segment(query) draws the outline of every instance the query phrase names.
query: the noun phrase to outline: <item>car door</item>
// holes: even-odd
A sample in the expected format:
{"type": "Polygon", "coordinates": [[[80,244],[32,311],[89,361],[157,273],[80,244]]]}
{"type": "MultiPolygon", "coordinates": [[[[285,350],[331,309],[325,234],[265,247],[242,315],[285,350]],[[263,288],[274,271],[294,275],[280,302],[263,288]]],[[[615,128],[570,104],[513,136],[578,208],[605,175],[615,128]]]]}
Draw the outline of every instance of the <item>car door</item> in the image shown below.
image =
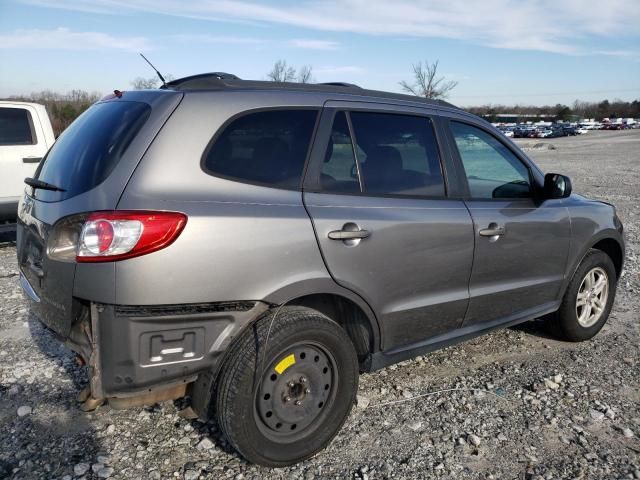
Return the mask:
{"type": "Polygon", "coordinates": [[[37,166],[47,149],[45,145],[43,136],[38,130],[39,123],[37,113],[33,107],[27,105],[11,104],[0,105],[0,172],[0,204],[12,200],[17,201],[24,189],[24,178],[33,175],[37,166]]]}
{"type": "Polygon", "coordinates": [[[473,232],[471,218],[463,202],[447,196],[445,185],[446,171],[442,166],[443,157],[439,151],[434,117],[418,109],[398,112],[396,107],[356,103],[331,102],[324,109],[305,182],[304,203],[311,218],[326,265],[336,282],[360,295],[373,308],[381,324],[384,350],[422,341],[460,327],[468,304],[468,287],[473,251],[473,232]]]}
{"type": "Polygon", "coordinates": [[[470,297],[469,307],[464,322],[465,326],[488,322],[498,322],[533,314],[545,313],[557,307],[570,243],[570,217],[562,200],[537,201],[535,191],[540,175],[523,157],[518,155],[501,139],[489,130],[477,124],[451,120],[448,125],[452,141],[458,153],[458,160],[467,182],[468,193],[465,202],[473,218],[475,237],[475,252],[469,289],[470,297]]]}

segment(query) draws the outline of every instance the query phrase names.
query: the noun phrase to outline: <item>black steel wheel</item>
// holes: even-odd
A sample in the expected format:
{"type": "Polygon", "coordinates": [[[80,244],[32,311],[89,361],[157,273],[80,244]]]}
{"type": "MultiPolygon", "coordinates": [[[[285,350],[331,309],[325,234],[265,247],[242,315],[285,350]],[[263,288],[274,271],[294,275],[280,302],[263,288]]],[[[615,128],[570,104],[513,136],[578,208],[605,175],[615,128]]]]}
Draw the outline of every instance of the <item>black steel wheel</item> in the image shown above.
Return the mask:
{"type": "Polygon", "coordinates": [[[249,461],[268,466],[283,466],[295,463],[311,456],[328,444],[347,418],[355,399],[358,382],[358,364],[355,350],[348,336],[342,327],[317,311],[301,307],[287,307],[280,310],[274,320],[275,311],[260,320],[238,338],[227,355],[220,376],[216,393],[216,416],[223,431],[233,446],[249,461]],[[271,332],[265,347],[266,334],[273,319],[271,332]]]}
{"type": "Polygon", "coordinates": [[[317,344],[303,343],[289,348],[274,357],[265,371],[259,388],[256,392],[256,412],[261,422],[260,427],[265,435],[272,436],[276,439],[286,437],[299,437],[304,435],[304,430],[322,417],[323,411],[330,410],[335,397],[335,388],[338,378],[338,370],[333,356],[317,344]]]}

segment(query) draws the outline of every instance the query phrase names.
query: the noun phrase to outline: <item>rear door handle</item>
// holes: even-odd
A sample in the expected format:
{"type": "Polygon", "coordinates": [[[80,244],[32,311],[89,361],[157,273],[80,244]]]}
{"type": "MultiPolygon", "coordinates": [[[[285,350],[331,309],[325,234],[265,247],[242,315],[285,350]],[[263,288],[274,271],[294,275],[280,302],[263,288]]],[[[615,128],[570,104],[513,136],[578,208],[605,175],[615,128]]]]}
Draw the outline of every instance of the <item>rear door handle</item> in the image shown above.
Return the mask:
{"type": "Polygon", "coordinates": [[[487,237],[491,237],[504,235],[506,232],[505,227],[499,225],[495,223],[491,223],[488,227],[479,231],[479,235],[487,237]]]}
{"type": "Polygon", "coordinates": [[[370,236],[370,232],[366,230],[358,230],[354,231],[342,230],[335,230],[337,231],[332,231],[328,233],[328,238],[334,240],[343,240],[362,239],[366,238],[370,236]]]}
{"type": "Polygon", "coordinates": [[[42,157],[23,157],[22,161],[24,162],[22,163],[39,163],[42,159],[42,157]]]}

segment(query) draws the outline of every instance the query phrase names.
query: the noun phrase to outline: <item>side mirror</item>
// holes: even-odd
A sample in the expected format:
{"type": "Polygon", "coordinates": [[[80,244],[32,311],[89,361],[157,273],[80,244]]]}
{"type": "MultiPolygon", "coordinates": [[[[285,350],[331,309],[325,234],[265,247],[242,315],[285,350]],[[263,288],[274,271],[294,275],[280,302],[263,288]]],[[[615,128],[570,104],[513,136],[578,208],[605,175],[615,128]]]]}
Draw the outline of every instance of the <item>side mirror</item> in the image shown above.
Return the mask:
{"type": "Polygon", "coordinates": [[[560,174],[552,173],[547,173],[544,178],[544,199],[559,199],[569,197],[572,191],[572,185],[569,177],[560,174]]]}

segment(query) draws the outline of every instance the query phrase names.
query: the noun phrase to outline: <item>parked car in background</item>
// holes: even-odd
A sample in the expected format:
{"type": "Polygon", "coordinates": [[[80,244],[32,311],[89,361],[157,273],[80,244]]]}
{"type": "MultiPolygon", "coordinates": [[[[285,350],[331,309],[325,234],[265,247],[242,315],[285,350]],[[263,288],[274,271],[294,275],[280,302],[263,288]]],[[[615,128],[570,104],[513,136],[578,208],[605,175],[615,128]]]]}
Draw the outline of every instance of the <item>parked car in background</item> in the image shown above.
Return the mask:
{"type": "Polygon", "coordinates": [[[496,127],[507,137],[511,137],[510,138],[514,137],[514,133],[515,127],[511,126],[498,126],[500,127],[496,127]]]}
{"type": "Polygon", "coordinates": [[[514,130],[514,138],[525,138],[527,137],[527,133],[525,128],[521,126],[517,126],[514,130]]]}
{"type": "Polygon", "coordinates": [[[514,137],[519,138],[530,138],[531,134],[536,132],[536,128],[529,125],[522,125],[517,127],[514,131],[514,137]]]}
{"type": "Polygon", "coordinates": [[[54,135],[48,115],[44,106],[39,104],[13,101],[0,101],[0,221],[12,221],[16,219],[18,202],[24,190],[24,178],[33,176],[39,163],[54,142],[54,135]]]}
{"type": "Polygon", "coordinates": [[[356,400],[360,375],[495,330],[545,316],[562,340],[581,341],[594,337],[607,321],[624,261],[623,227],[612,204],[573,194],[568,176],[543,172],[517,146],[487,122],[445,102],[363,89],[349,84],[319,85],[250,81],[219,73],[177,79],[158,90],[118,92],[89,107],[56,142],[33,178],[26,179],[17,228],[17,258],[21,284],[34,314],[87,362],[90,388],[84,392],[86,410],[106,401],[118,408],[189,396],[192,408],[204,422],[213,416],[232,447],[251,462],[279,468],[309,458],[335,438],[356,400]]]}
{"type": "Polygon", "coordinates": [[[533,128],[528,130],[527,131],[527,137],[530,138],[540,138],[540,135],[542,131],[542,129],[537,128],[533,128]]]}
{"type": "Polygon", "coordinates": [[[588,129],[584,127],[579,127],[576,129],[576,133],[581,134],[585,134],[589,132],[589,129],[588,129]]]}
{"type": "Polygon", "coordinates": [[[549,129],[545,129],[537,132],[537,138],[548,138],[557,136],[555,132],[553,130],[549,129]]]}

